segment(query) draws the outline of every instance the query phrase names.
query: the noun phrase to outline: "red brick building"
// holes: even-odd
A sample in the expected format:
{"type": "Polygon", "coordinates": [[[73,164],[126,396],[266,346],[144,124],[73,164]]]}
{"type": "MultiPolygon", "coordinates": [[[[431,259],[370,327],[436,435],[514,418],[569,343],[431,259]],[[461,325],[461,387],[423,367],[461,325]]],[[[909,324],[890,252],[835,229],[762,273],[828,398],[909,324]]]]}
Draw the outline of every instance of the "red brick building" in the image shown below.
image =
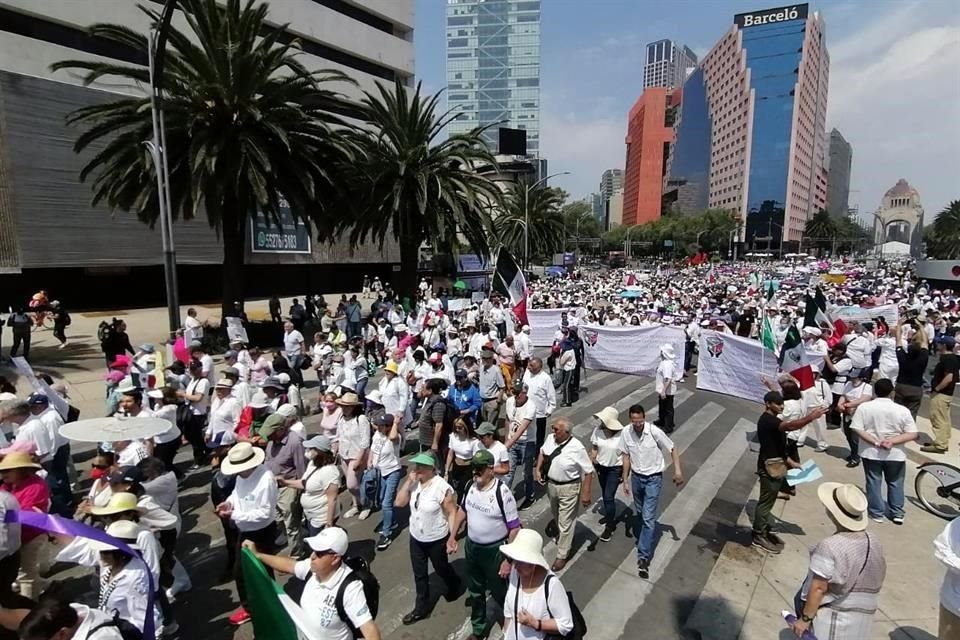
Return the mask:
{"type": "Polygon", "coordinates": [[[673,126],[676,109],[681,103],[681,90],[653,87],[645,90],[630,110],[626,138],[626,155],[624,175],[623,226],[629,226],[657,220],[661,214],[661,202],[666,164],[674,134],[673,126]]]}

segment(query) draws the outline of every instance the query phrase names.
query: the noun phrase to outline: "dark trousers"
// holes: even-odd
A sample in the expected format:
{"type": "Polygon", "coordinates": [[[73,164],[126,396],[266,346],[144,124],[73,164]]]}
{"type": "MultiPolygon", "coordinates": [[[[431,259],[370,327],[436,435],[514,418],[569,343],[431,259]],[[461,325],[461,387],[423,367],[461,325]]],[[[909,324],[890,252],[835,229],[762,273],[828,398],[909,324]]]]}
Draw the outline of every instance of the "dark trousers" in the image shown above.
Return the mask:
{"type": "Polygon", "coordinates": [[[351,338],[362,335],[361,323],[360,321],[352,322],[352,321],[347,323],[348,325],[347,337],[351,338]]]}
{"type": "Polygon", "coordinates": [[[470,464],[460,465],[454,463],[451,467],[450,473],[447,480],[455,491],[459,503],[463,496],[467,483],[473,478],[470,464]]]}
{"type": "Polygon", "coordinates": [[[856,432],[849,427],[852,421],[852,416],[844,415],[842,418],[842,430],[847,441],[850,454],[846,460],[858,462],[860,461],[859,450],[859,443],[860,439],[856,432]]]}
{"type": "Polygon", "coordinates": [[[565,371],[561,371],[561,381],[560,385],[561,389],[561,400],[563,405],[568,405],[572,403],[572,391],[573,371],[563,370],[565,371]]]}
{"type": "Polygon", "coordinates": [[[605,521],[605,526],[610,529],[613,529],[616,521],[616,501],[615,497],[622,475],[622,466],[606,467],[608,466],[597,465],[598,480],[600,484],[605,521]]]}
{"type": "Polygon", "coordinates": [[[674,396],[668,394],[667,396],[658,398],[658,411],[659,415],[658,420],[659,424],[663,430],[669,433],[673,431],[674,427],[674,396]]]}
{"type": "MultiPolygon", "coordinates": [[[[235,548],[235,558],[239,556],[242,542],[246,540],[252,540],[260,552],[271,554],[276,552],[277,527],[276,522],[271,522],[268,526],[256,531],[238,532],[235,548]]],[[[246,592],[242,569],[242,563],[234,562],[234,577],[241,606],[246,606],[246,592]]],[[[273,570],[265,566],[269,575],[273,578],[273,570]]]]}
{"type": "Polygon", "coordinates": [[[770,516],[773,506],[775,505],[778,493],[782,485],[782,479],[775,479],[771,478],[765,473],[759,473],[760,492],[755,511],[753,522],[753,531],[754,535],[764,535],[768,533],[770,528],[770,516]]]}
{"type": "Polygon", "coordinates": [[[154,456],[163,461],[168,471],[173,471],[178,479],[182,478],[183,474],[174,464],[174,460],[181,443],[179,437],[171,441],[163,443],[155,444],[154,451],[154,456]]]}
{"type": "Polygon", "coordinates": [[[68,342],[65,334],[65,326],[59,325],[55,325],[53,330],[53,334],[56,339],[62,344],[68,342]]]}
{"type": "Polygon", "coordinates": [[[41,464],[47,472],[46,480],[50,491],[50,497],[51,501],[50,512],[66,518],[72,518],[74,511],[74,500],[70,485],[68,473],[68,464],[70,457],[70,445],[66,444],[57,449],[52,460],[41,464]]]}
{"type": "Polygon", "coordinates": [[[499,339],[502,343],[504,341],[507,335],[507,327],[505,322],[501,323],[495,325],[498,334],[499,339]]]}
{"type": "Polygon", "coordinates": [[[536,420],[536,438],[537,452],[541,449],[544,442],[546,430],[547,421],[546,417],[541,418],[537,417],[536,420]]]}
{"type": "Polygon", "coordinates": [[[473,634],[481,638],[486,637],[488,627],[486,603],[488,592],[502,608],[507,590],[507,582],[499,576],[499,569],[503,558],[498,548],[506,541],[504,540],[485,545],[475,543],[467,537],[465,545],[466,573],[468,580],[468,588],[471,600],[471,624],[473,634]]]}
{"type": "Polygon", "coordinates": [[[455,593],[459,590],[461,581],[449,563],[446,548],[446,537],[430,542],[421,542],[410,536],[409,545],[410,557],[415,580],[416,595],[415,612],[426,614],[430,612],[428,560],[433,566],[436,573],[444,582],[449,594],[455,593]]]}
{"type": "Polygon", "coordinates": [[[207,450],[203,432],[206,424],[206,414],[201,415],[192,415],[186,429],[185,437],[191,445],[195,464],[201,465],[205,462],[207,454],[207,450]]]}
{"type": "Polygon", "coordinates": [[[17,551],[1,559],[0,560],[0,604],[6,608],[7,602],[13,594],[12,584],[16,583],[21,563],[21,553],[19,549],[17,551]]]}
{"type": "Polygon", "coordinates": [[[894,392],[894,401],[898,404],[907,407],[912,416],[916,419],[921,403],[923,395],[922,387],[897,383],[894,392]]]}
{"type": "Polygon", "coordinates": [[[29,359],[31,340],[31,334],[28,329],[27,333],[14,332],[12,338],[12,344],[10,352],[10,358],[17,356],[22,344],[24,358],[29,359]]]}

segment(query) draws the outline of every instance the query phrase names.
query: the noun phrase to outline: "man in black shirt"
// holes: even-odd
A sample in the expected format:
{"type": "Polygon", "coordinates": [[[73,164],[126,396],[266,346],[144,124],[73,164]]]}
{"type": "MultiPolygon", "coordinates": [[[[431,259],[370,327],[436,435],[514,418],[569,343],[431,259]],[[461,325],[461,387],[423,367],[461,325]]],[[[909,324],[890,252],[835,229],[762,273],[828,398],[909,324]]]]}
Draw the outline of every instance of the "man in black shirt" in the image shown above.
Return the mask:
{"type": "Polygon", "coordinates": [[[757,425],[757,438],[760,446],[757,473],[759,477],[760,493],[753,519],[752,545],[778,555],[784,547],[784,541],[770,531],[770,513],[785,482],[787,468],[800,468],[800,465],[788,457],[786,447],[786,432],[800,429],[824,414],[827,409],[823,407],[814,410],[802,418],[785,422],[779,417],[783,410],[784,399],[779,391],[770,391],[764,396],[765,410],[759,419],[757,425]]]}
{"type": "Polygon", "coordinates": [[[930,406],[930,420],[933,433],[933,442],[920,448],[924,452],[942,454],[948,451],[952,426],[950,413],[953,394],[960,372],[960,361],[953,351],[956,345],[955,338],[948,336],[942,336],[936,341],[939,360],[934,370],[931,383],[930,406]]]}

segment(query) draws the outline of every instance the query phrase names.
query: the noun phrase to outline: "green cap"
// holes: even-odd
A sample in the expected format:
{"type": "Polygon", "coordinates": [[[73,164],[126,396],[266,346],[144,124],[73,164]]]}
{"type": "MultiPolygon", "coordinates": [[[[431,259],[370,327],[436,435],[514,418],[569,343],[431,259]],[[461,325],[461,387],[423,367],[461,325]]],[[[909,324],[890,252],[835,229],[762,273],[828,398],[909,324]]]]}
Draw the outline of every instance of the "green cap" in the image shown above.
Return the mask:
{"type": "Polygon", "coordinates": [[[496,427],[492,423],[488,422],[482,422],[477,428],[475,432],[477,436],[491,435],[495,435],[497,431],[496,427]]]}
{"type": "Polygon", "coordinates": [[[272,434],[283,426],[286,418],[277,412],[268,416],[264,421],[258,432],[259,436],[266,441],[272,434]]]}
{"type": "Polygon", "coordinates": [[[473,457],[471,462],[472,466],[478,467],[483,466],[494,466],[495,462],[493,455],[490,451],[484,449],[476,452],[473,457]]]}
{"type": "Polygon", "coordinates": [[[436,463],[434,457],[430,453],[425,452],[415,455],[408,461],[412,464],[419,465],[431,467],[435,467],[436,463]]]}

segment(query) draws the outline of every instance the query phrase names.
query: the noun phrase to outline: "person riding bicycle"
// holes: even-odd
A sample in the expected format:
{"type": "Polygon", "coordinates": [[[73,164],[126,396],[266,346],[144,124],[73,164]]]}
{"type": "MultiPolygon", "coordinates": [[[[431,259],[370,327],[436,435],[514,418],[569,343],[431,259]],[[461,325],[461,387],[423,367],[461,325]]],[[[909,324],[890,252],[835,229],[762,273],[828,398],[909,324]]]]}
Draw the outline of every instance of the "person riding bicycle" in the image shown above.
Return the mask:
{"type": "Polygon", "coordinates": [[[40,290],[32,296],[28,304],[29,308],[38,312],[47,310],[49,307],[49,299],[45,290],[40,290]]]}

